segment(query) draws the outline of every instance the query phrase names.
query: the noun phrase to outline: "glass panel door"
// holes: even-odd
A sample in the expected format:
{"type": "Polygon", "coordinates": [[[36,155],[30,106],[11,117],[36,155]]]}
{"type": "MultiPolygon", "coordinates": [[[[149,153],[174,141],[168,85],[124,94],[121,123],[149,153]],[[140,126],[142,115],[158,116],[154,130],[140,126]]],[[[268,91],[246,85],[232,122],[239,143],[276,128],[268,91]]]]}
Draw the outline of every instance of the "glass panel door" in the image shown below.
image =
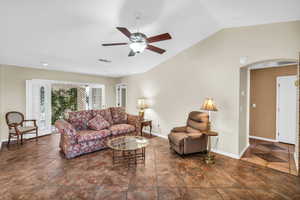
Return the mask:
{"type": "Polygon", "coordinates": [[[27,80],[26,83],[26,118],[29,119],[36,119],[39,130],[39,135],[47,134],[51,133],[51,86],[49,83],[38,80],[27,80]]]}
{"type": "Polygon", "coordinates": [[[126,109],[127,99],[127,85],[123,84],[119,84],[117,85],[116,86],[116,106],[119,107],[125,107],[126,109]]]}
{"type": "Polygon", "coordinates": [[[105,91],[104,86],[98,85],[100,86],[94,85],[92,85],[87,88],[88,93],[88,101],[89,109],[102,109],[106,107],[105,104],[105,91]]]}

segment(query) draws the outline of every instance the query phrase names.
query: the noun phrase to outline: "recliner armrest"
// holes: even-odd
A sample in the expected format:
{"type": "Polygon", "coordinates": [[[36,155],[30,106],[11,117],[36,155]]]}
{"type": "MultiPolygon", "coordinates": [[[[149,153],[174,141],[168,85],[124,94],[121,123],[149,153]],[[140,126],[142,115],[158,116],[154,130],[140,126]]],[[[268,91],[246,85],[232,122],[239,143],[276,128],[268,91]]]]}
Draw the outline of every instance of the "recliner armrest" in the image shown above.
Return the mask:
{"type": "Polygon", "coordinates": [[[187,139],[197,139],[202,137],[203,133],[188,133],[187,136],[188,136],[187,139]]]}
{"type": "Polygon", "coordinates": [[[171,130],[171,132],[186,132],[186,126],[181,126],[183,127],[176,127],[171,130]]]}

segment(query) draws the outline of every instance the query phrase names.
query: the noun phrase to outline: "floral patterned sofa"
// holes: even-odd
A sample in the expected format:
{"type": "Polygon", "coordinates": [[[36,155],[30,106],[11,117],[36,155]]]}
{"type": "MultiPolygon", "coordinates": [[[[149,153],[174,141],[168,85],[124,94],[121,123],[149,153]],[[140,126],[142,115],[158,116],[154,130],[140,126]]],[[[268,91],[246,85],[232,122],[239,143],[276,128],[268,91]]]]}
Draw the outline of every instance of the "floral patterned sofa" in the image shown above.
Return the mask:
{"type": "Polygon", "coordinates": [[[68,159],[87,153],[95,151],[102,149],[107,148],[106,142],[108,138],[124,135],[140,134],[140,119],[138,116],[132,115],[125,113],[124,108],[118,107],[109,108],[100,110],[90,110],[84,111],[70,112],[68,119],[62,120],[56,120],[55,125],[61,135],[60,143],[60,147],[62,151],[68,159]]]}

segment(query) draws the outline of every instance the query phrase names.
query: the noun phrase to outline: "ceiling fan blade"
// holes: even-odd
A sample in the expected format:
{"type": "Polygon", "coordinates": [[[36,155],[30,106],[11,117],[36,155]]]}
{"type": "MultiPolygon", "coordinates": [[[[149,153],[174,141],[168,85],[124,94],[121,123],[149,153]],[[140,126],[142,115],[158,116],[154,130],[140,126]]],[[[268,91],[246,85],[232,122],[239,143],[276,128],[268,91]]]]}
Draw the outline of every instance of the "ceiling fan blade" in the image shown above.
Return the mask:
{"type": "Polygon", "coordinates": [[[131,56],[135,56],[136,53],[132,50],[131,50],[128,56],[131,57],[131,56]]]}
{"type": "Polygon", "coordinates": [[[122,45],[126,45],[129,43],[105,43],[107,44],[102,44],[102,46],[113,46],[122,45]]]}
{"type": "Polygon", "coordinates": [[[131,34],[129,30],[127,28],[123,27],[118,27],[116,28],[126,36],[129,38],[130,38],[131,34]]]}
{"type": "Polygon", "coordinates": [[[169,33],[165,33],[163,34],[158,35],[148,38],[147,37],[147,42],[150,43],[161,41],[166,40],[172,39],[171,35],[169,33]]]}
{"type": "Polygon", "coordinates": [[[147,49],[155,52],[161,54],[162,54],[167,50],[162,49],[152,45],[149,45],[145,48],[147,49]]]}

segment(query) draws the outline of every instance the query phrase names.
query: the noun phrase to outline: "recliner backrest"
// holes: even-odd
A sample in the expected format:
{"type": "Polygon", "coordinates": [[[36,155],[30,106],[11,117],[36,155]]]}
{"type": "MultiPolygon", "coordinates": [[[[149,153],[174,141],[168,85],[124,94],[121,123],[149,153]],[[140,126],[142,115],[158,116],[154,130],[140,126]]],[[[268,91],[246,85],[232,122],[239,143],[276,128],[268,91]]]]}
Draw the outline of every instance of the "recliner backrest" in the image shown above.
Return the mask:
{"type": "Polygon", "coordinates": [[[199,132],[206,131],[208,128],[209,117],[207,113],[198,111],[194,111],[190,112],[187,122],[187,127],[190,127],[191,132],[196,132],[198,130],[199,132]],[[195,129],[197,130],[192,130],[195,129]]]}

